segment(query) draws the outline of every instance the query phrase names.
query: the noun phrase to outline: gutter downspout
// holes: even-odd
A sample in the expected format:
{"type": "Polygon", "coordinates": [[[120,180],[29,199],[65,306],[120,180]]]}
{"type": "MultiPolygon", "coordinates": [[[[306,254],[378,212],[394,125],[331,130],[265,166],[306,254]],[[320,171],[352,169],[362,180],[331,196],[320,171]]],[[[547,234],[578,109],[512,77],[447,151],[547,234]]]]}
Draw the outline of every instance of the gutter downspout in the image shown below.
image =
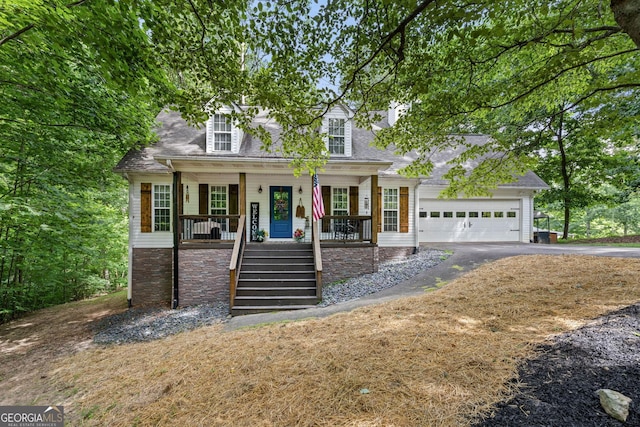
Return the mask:
{"type": "Polygon", "coordinates": [[[134,198],[134,193],[133,182],[129,178],[127,174],[123,175],[129,183],[129,200],[128,207],[129,205],[128,224],[128,266],[127,279],[128,283],[127,290],[127,298],[128,308],[132,308],[132,290],[133,272],[132,274],[133,266],[133,252],[132,237],[134,232],[133,227],[134,220],[131,207],[133,206],[134,198]]]}
{"type": "Polygon", "coordinates": [[[173,172],[173,192],[172,196],[173,208],[173,294],[172,309],[177,309],[179,302],[179,227],[179,220],[178,191],[181,179],[180,172],[173,172]]]}

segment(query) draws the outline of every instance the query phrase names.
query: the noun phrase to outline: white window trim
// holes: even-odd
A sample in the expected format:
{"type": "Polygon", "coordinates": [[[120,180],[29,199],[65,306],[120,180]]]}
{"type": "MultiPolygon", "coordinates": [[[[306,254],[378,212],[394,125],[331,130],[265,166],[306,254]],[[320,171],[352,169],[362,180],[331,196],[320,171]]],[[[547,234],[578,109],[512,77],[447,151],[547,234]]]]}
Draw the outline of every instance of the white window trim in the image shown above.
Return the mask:
{"type": "Polygon", "coordinates": [[[211,118],[212,124],[211,122],[212,129],[211,136],[212,134],[212,139],[211,143],[213,152],[231,152],[233,148],[233,124],[230,117],[226,114],[222,113],[215,113],[211,118]],[[221,149],[216,147],[216,135],[229,135],[229,141],[223,143],[228,144],[229,149],[221,149]],[[229,130],[216,130],[216,119],[220,117],[224,118],[224,122],[229,128],[229,130]]]}
{"type": "Polygon", "coordinates": [[[338,209],[341,211],[345,211],[347,212],[343,215],[349,215],[350,209],[349,203],[350,199],[349,194],[349,188],[347,187],[332,187],[331,198],[331,205],[332,215],[336,215],[335,211],[336,209],[336,205],[335,207],[336,202],[335,198],[336,190],[341,190],[345,192],[346,196],[346,208],[344,209],[338,209]]]}
{"type": "MultiPolygon", "coordinates": [[[[229,185],[215,185],[211,184],[213,185],[209,185],[209,214],[214,216],[219,215],[226,216],[229,212],[229,196],[230,198],[229,189],[229,185]],[[213,213],[214,208],[213,205],[213,188],[217,187],[224,189],[225,213],[213,213]]],[[[223,232],[228,230],[228,219],[219,219],[216,221],[220,224],[221,230],[223,232]]]]}
{"type": "Polygon", "coordinates": [[[331,156],[345,156],[347,152],[347,120],[343,118],[327,118],[327,133],[328,137],[327,148],[331,156]],[[332,141],[336,139],[342,139],[341,149],[342,147],[342,152],[332,152],[332,141]],[[342,129],[342,134],[334,133],[332,131],[332,123],[335,121],[341,122],[341,126],[336,129],[342,129]]]}
{"type": "Polygon", "coordinates": [[[382,193],[382,201],[381,199],[382,207],[382,232],[399,232],[400,228],[400,191],[398,187],[390,187],[388,188],[383,188],[382,193]],[[385,212],[396,212],[395,230],[386,230],[385,212]],[[387,209],[385,206],[385,193],[388,191],[395,191],[395,204],[397,206],[393,209],[387,209]]]}
{"type": "Polygon", "coordinates": [[[210,215],[227,215],[229,210],[229,190],[228,185],[210,185],[209,188],[209,198],[210,196],[209,211],[210,215]],[[225,204],[225,213],[218,213],[214,214],[213,211],[214,210],[213,203],[214,202],[213,197],[213,189],[217,187],[224,188],[225,204]]]}
{"type": "Polygon", "coordinates": [[[172,215],[172,186],[169,184],[153,184],[152,189],[152,232],[171,232],[173,220],[172,215]],[[168,215],[169,221],[167,230],[158,230],[156,222],[156,212],[160,210],[165,210],[168,209],[168,215]],[[156,196],[159,192],[159,188],[160,186],[168,188],[168,206],[166,207],[162,206],[162,207],[156,205],[156,196]]]}

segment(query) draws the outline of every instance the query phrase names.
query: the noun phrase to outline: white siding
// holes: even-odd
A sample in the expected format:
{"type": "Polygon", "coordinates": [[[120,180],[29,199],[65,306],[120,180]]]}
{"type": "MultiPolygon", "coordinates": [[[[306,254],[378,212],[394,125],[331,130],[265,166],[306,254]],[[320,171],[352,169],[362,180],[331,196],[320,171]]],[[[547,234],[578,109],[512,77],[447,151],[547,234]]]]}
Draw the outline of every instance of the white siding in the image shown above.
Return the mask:
{"type": "MultiPolygon", "coordinates": [[[[397,188],[399,192],[400,187],[409,187],[408,213],[409,215],[408,221],[409,227],[408,233],[382,231],[378,233],[378,245],[382,247],[414,247],[416,239],[415,236],[416,231],[415,224],[415,193],[414,189],[415,185],[411,182],[399,180],[385,179],[380,179],[378,183],[379,187],[386,188],[397,188]]],[[[380,221],[382,222],[383,218],[381,216],[380,221]]],[[[377,190],[375,196],[377,198],[377,190]]]]}
{"type": "MultiPolygon", "coordinates": [[[[163,175],[136,176],[134,182],[129,184],[131,193],[129,211],[130,231],[129,242],[130,248],[173,248],[173,235],[172,231],[142,233],[140,228],[141,208],[141,199],[140,195],[141,187],[141,183],[152,183],[152,189],[154,184],[164,184],[173,185],[173,178],[171,174],[163,175]]],[[[173,206],[171,210],[172,220],[172,230],[175,220],[173,217],[173,206]]]]}
{"type": "Polygon", "coordinates": [[[199,184],[207,184],[209,187],[209,193],[211,185],[220,185],[239,184],[239,174],[199,174],[196,181],[187,174],[182,174],[182,183],[184,188],[183,199],[183,213],[186,215],[199,215],[199,184]],[[189,191],[189,200],[187,203],[186,193],[188,185],[189,191]]]}
{"type": "Polygon", "coordinates": [[[522,242],[533,242],[533,220],[534,210],[533,195],[522,198],[521,202],[522,220],[522,242]]]}
{"type": "MultiPolygon", "coordinates": [[[[305,175],[298,178],[290,174],[276,175],[272,174],[268,175],[251,174],[247,174],[246,179],[247,192],[246,209],[247,215],[249,215],[251,203],[259,203],[259,228],[263,229],[269,232],[270,226],[270,186],[292,186],[291,202],[292,210],[292,231],[298,228],[305,229],[305,219],[295,217],[296,209],[301,198],[305,211],[305,215],[311,219],[311,199],[312,195],[311,184],[311,176],[305,175]],[[303,194],[297,193],[301,185],[303,189],[303,194]],[[262,193],[257,193],[260,186],[262,187],[262,193]]],[[[290,242],[293,238],[281,239],[273,239],[269,236],[267,240],[290,242]]],[[[321,177],[320,185],[325,185],[321,177]]]]}

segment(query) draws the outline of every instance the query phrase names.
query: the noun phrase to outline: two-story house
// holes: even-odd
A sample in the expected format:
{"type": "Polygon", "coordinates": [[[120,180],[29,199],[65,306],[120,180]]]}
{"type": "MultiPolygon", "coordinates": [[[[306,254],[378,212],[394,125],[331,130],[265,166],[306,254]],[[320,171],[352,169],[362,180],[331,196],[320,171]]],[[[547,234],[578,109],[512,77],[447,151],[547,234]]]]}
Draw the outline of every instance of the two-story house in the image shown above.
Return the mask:
{"type": "MultiPolygon", "coordinates": [[[[336,107],[324,117],[323,129],[328,135],[326,142],[330,158],[318,176],[325,216],[316,222],[312,220],[313,179],[309,176],[295,177],[288,158],[260,150],[261,141],[235,126],[229,115],[231,109],[220,109],[211,115],[204,128],[189,126],[177,112],[165,111],[159,115],[158,142],[146,148],[130,151],[114,169],[129,181],[129,301],[133,304],[155,304],[190,305],[230,299],[234,314],[287,307],[301,308],[313,305],[321,294],[321,284],[377,271],[379,263],[413,253],[422,243],[450,241],[501,241],[528,242],[532,239],[533,197],[535,192],[548,186],[532,172],[495,190],[492,198],[450,200],[436,198],[447,182],[441,179],[447,169],[446,162],[456,151],[437,154],[433,176],[412,180],[396,172],[414,159],[411,155],[397,156],[392,149],[380,150],[371,146],[375,130],[357,128],[349,108],[336,107]],[[268,236],[264,243],[257,243],[258,230],[264,230],[268,236]],[[298,243],[293,239],[297,229],[305,234],[298,243]]],[[[259,114],[253,124],[264,126],[277,141],[279,133],[278,124],[259,114]]],[[[379,127],[392,126],[397,111],[391,109],[379,127]]],[[[482,144],[488,137],[480,135],[466,135],[467,142],[482,144]]]]}

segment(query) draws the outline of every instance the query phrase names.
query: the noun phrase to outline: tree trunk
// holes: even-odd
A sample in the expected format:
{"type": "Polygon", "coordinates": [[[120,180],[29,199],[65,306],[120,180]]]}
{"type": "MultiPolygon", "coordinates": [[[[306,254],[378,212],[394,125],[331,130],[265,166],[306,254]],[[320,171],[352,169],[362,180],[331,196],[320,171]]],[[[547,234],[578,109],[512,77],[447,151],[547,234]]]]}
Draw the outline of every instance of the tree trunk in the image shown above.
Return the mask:
{"type": "Polygon", "coordinates": [[[640,48],[640,2],[637,0],[611,0],[610,7],[616,21],[623,31],[627,33],[637,46],[640,48]]]}
{"type": "Polygon", "coordinates": [[[568,236],[570,220],[571,201],[570,192],[571,188],[570,175],[568,171],[568,165],[563,136],[563,124],[564,114],[560,113],[559,120],[558,129],[556,133],[557,141],[561,159],[561,171],[563,182],[563,191],[564,219],[563,234],[562,238],[566,240],[568,236]]]}

